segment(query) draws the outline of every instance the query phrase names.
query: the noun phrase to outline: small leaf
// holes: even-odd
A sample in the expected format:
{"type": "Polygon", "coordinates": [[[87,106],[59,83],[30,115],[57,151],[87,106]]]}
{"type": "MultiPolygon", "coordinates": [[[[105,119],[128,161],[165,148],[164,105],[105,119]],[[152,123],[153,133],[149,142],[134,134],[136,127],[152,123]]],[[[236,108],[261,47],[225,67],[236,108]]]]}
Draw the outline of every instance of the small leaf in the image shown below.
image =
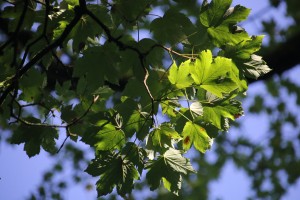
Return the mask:
{"type": "Polygon", "coordinates": [[[121,149],[125,143],[125,135],[123,131],[117,128],[111,124],[105,121],[104,121],[99,124],[100,127],[101,125],[101,130],[96,133],[88,132],[82,137],[82,141],[95,147],[97,151],[104,151],[117,149],[121,149]]]}
{"type": "Polygon", "coordinates": [[[162,124],[162,125],[154,129],[150,134],[147,142],[147,146],[149,146],[148,142],[149,143],[153,143],[151,145],[154,151],[162,152],[166,146],[173,147],[173,141],[171,140],[176,140],[181,139],[181,136],[172,128],[171,128],[169,124],[165,123],[162,124]]]}
{"type": "Polygon", "coordinates": [[[129,160],[137,167],[140,174],[141,176],[144,169],[144,160],[147,155],[146,151],[142,148],[131,142],[127,142],[125,146],[122,150],[122,154],[125,155],[128,160],[129,160]]]}
{"type": "Polygon", "coordinates": [[[262,58],[261,56],[256,55],[252,54],[254,55],[251,55],[251,60],[245,63],[244,64],[241,68],[244,72],[246,76],[252,78],[256,79],[261,76],[271,71],[271,70],[266,63],[262,58]]]}
{"type": "MultiPolygon", "coordinates": [[[[191,86],[193,81],[189,75],[189,68],[186,64],[182,63],[178,68],[175,62],[174,62],[170,68],[168,77],[169,81],[173,84],[178,88],[180,89],[185,88],[191,86]]],[[[187,63],[189,62],[188,60],[187,63]]]]}
{"type": "Polygon", "coordinates": [[[203,113],[203,108],[201,103],[199,102],[193,102],[190,106],[190,110],[196,114],[198,115],[202,115],[203,113]]]}
{"type": "Polygon", "coordinates": [[[174,100],[168,100],[161,102],[161,104],[160,104],[162,108],[162,113],[168,115],[170,117],[176,117],[176,113],[175,108],[180,107],[180,103],[179,105],[178,101],[174,100]]]}
{"type": "Polygon", "coordinates": [[[182,134],[183,138],[183,146],[184,150],[188,150],[190,149],[192,144],[194,145],[196,149],[203,153],[211,147],[212,143],[212,139],[209,137],[204,128],[198,125],[188,121],[184,127],[182,134]]]}

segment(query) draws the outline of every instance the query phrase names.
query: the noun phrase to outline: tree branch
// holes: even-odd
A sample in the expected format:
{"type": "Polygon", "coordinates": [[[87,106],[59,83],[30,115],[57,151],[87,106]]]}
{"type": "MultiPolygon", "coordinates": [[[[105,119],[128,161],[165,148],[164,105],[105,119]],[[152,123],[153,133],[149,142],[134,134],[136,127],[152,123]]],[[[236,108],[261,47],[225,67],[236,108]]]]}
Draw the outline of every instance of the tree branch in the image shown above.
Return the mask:
{"type": "MultiPolygon", "coordinates": [[[[69,24],[68,24],[63,32],[60,37],[51,44],[46,47],[37,53],[28,63],[18,70],[14,77],[11,78],[11,82],[9,86],[4,90],[0,97],[0,106],[1,106],[8,94],[14,89],[15,83],[17,83],[21,77],[45,55],[53,49],[61,45],[75,26],[82,16],[84,14],[85,10],[77,7],[75,7],[75,15],[74,17],[69,24]]],[[[83,6],[85,9],[85,4],[83,6]]]]}
{"type": "MultiPolygon", "coordinates": [[[[13,35],[7,40],[8,41],[4,43],[0,48],[0,52],[2,52],[6,47],[8,45],[15,40],[15,39],[18,35],[25,18],[26,13],[28,8],[28,3],[29,5],[28,1],[30,0],[25,0],[22,13],[21,12],[20,18],[17,25],[16,30],[15,30],[13,35]]],[[[1,102],[0,104],[1,106],[1,102]]]]}

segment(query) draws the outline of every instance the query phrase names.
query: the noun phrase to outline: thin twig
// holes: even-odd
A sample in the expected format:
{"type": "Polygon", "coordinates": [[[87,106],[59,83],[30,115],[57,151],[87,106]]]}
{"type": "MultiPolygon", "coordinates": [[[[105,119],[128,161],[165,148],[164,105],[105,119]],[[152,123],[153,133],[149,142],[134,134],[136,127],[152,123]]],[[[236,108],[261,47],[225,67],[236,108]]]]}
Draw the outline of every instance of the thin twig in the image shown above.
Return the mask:
{"type": "Polygon", "coordinates": [[[14,77],[11,78],[12,83],[3,91],[0,97],[0,107],[4,101],[9,93],[14,89],[14,83],[18,81],[22,76],[44,56],[53,49],[61,45],[75,26],[80,19],[83,14],[83,11],[79,9],[75,14],[74,18],[71,21],[66,27],[60,37],[51,44],[46,47],[37,53],[25,66],[18,70],[14,77]]]}
{"type": "Polygon", "coordinates": [[[98,94],[97,96],[95,96],[92,102],[84,113],[78,118],[77,118],[67,125],[67,127],[70,127],[76,124],[86,116],[89,112],[94,103],[98,100],[99,96],[98,94]]]}
{"type": "Polygon", "coordinates": [[[7,45],[14,41],[17,36],[18,35],[22,25],[23,25],[23,24],[25,17],[27,11],[28,3],[29,0],[25,0],[23,10],[20,16],[20,18],[18,22],[17,26],[12,37],[10,37],[8,41],[3,44],[0,48],[0,52],[2,52],[4,50],[7,45]]]}
{"type": "Polygon", "coordinates": [[[71,135],[69,131],[69,129],[70,128],[66,127],[66,137],[63,142],[59,148],[56,153],[58,154],[65,144],[65,143],[70,136],[71,135]]]}
{"type": "Polygon", "coordinates": [[[183,57],[188,59],[192,59],[195,57],[191,56],[193,57],[187,56],[189,54],[182,54],[175,51],[170,48],[166,47],[162,45],[159,45],[160,47],[168,51],[169,52],[170,52],[181,57],[183,57]]]}
{"type": "Polygon", "coordinates": [[[46,33],[48,25],[48,17],[50,10],[50,5],[49,0],[45,0],[46,2],[45,7],[46,5],[45,11],[44,22],[43,31],[41,35],[29,44],[27,46],[25,50],[25,52],[19,68],[21,68],[25,62],[30,49],[32,46],[45,37],[46,37],[46,33]]]}

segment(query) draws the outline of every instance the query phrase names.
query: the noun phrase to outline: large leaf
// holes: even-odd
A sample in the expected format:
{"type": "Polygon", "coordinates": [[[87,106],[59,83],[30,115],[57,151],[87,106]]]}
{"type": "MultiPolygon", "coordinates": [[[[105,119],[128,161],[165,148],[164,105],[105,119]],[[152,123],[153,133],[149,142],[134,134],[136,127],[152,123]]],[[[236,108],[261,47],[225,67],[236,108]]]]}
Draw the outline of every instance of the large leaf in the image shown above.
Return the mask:
{"type": "Polygon", "coordinates": [[[244,30],[237,27],[236,24],[241,21],[246,19],[250,12],[250,9],[238,5],[233,8],[228,9],[232,1],[230,0],[223,1],[221,0],[214,0],[209,4],[203,6],[202,11],[200,15],[200,20],[203,25],[207,27],[207,31],[212,41],[216,46],[220,47],[223,45],[229,44],[234,45],[239,43],[242,41],[250,39],[248,35],[244,30]]]}
{"type": "Polygon", "coordinates": [[[146,158],[147,154],[144,148],[140,147],[135,144],[131,142],[127,142],[125,147],[122,150],[122,154],[136,166],[140,174],[141,175],[144,169],[144,159],[146,158]]]}
{"type": "Polygon", "coordinates": [[[233,81],[228,77],[228,73],[230,70],[233,64],[231,60],[223,57],[218,57],[213,60],[211,51],[207,50],[203,51],[199,54],[199,58],[194,61],[185,61],[189,62],[190,70],[191,75],[196,84],[219,97],[223,97],[223,94],[229,93],[234,90],[238,88],[234,81],[233,81]]]}
{"type": "Polygon", "coordinates": [[[128,98],[121,104],[117,106],[117,110],[120,115],[121,115],[123,120],[122,127],[127,137],[132,137],[135,133],[137,137],[137,138],[141,140],[143,140],[149,132],[149,129],[152,124],[152,120],[150,115],[146,112],[142,111],[142,109],[136,102],[131,99],[128,98]]]}
{"type": "Polygon", "coordinates": [[[211,103],[203,104],[203,119],[216,127],[220,130],[228,130],[228,126],[226,123],[226,118],[233,120],[243,115],[243,110],[241,106],[241,102],[240,102],[236,100],[228,100],[224,101],[217,98],[215,100],[210,102],[211,103]]]}
{"type": "Polygon", "coordinates": [[[162,43],[169,43],[173,45],[174,44],[182,42],[184,40],[191,34],[194,27],[189,18],[183,14],[179,12],[174,9],[169,9],[171,10],[166,11],[163,17],[162,18],[158,18],[152,21],[150,28],[153,31],[155,40],[156,39],[162,43]]]}
{"type": "Polygon", "coordinates": [[[251,56],[253,54],[259,50],[261,46],[264,36],[262,35],[260,36],[252,36],[251,39],[242,41],[236,45],[226,45],[225,48],[225,56],[234,60],[239,59],[249,59],[251,56]]]}
{"type": "Polygon", "coordinates": [[[19,88],[23,91],[22,92],[20,96],[20,99],[25,100],[23,101],[30,102],[39,101],[42,94],[42,90],[44,83],[44,79],[46,78],[42,75],[41,71],[40,73],[37,69],[32,69],[21,79],[20,83],[21,87],[19,88]]]}
{"type": "Polygon", "coordinates": [[[134,180],[136,180],[140,177],[132,162],[126,159],[124,159],[116,154],[106,153],[108,152],[103,152],[101,156],[101,153],[97,158],[93,159],[91,163],[85,171],[90,174],[94,176],[99,176],[100,174],[100,179],[96,182],[98,197],[111,193],[114,187],[117,187],[117,191],[119,195],[124,195],[132,192],[134,180]]]}
{"type": "Polygon", "coordinates": [[[159,156],[157,160],[149,160],[146,167],[149,170],[146,176],[148,182],[152,191],[158,188],[162,179],[164,184],[165,188],[177,195],[178,195],[179,189],[181,189],[181,185],[182,179],[181,174],[186,174],[190,172],[195,172],[190,163],[188,159],[183,157],[181,152],[170,147],[163,155],[159,156]]]}
{"type": "Polygon", "coordinates": [[[83,136],[82,141],[95,147],[97,151],[104,151],[117,149],[121,149],[125,143],[125,136],[124,132],[120,129],[117,128],[113,125],[104,120],[98,122],[97,126],[101,127],[101,130],[96,133],[92,132],[87,131],[85,135],[83,136]]]}
{"type": "Polygon", "coordinates": [[[115,67],[117,62],[120,58],[116,53],[116,49],[112,46],[104,45],[106,46],[98,46],[89,48],[83,52],[83,56],[76,60],[74,71],[74,77],[81,77],[77,87],[79,93],[89,92],[91,93],[104,84],[104,80],[107,80],[113,83],[117,81],[119,75],[118,74],[115,67]]]}
{"type": "Polygon", "coordinates": [[[210,4],[204,4],[201,11],[200,17],[200,21],[204,26],[209,27],[216,26],[221,22],[226,11],[228,9],[232,2],[232,0],[212,0],[210,4]]]}
{"type": "Polygon", "coordinates": [[[182,134],[183,138],[183,146],[184,150],[190,150],[192,143],[196,149],[203,153],[204,153],[210,148],[212,144],[212,140],[208,135],[205,129],[202,127],[196,124],[191,122],[187,122],[184,127],[182,134]]]}
{"type": "Polygon", "coordinates": [[[50,127],[46,128],[41,126],[36,125],[38,126],[33,125],[33,124],[41,124],[41,120],[31,117],[29,117],[24,119],[25,120],[29,123],[31,123],[32,125],[25,125],[23,124],[18,127],[11,138],[10,142],[13,144],[19,144],[24,143],[24,149],[29,157],[35,156],[36,155],[40,153],[40,147],[42,146],[44,150],[50,153],[55,153],[57,149],[56,148],[55,143],[56,145],[55,139],[58,139],[58,134],[56,129],[50,127]]]}
{"type": "Polygon", "coordinates": [[[220,26],[216,27],[211,27],[207,29],[209,35],[214,44],[219,47],[226,44],[230,44],[234,45],[239,43],[242,41],[247,40],[250,38],[248,34],[244,31],[243,30],[239,32],[238,32],[234,30],[230,30],[234,27],[229,28],[231,27],[225,26],[220,26]]]}

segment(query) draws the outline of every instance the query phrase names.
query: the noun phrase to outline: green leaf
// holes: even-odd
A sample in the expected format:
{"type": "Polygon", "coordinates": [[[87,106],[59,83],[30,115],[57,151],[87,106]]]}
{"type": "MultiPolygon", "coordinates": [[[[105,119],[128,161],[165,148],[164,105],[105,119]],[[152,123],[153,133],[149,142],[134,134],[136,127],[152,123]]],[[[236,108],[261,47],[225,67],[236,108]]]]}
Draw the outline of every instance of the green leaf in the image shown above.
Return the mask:
{"type": "Polygon", "coordinates": [[[59,21],[59,23],[58,21],[59,25],[53,32],[53,38],[56,39],[60,37],[64,31],[69,22],[67,21],[59,21]]]}
{"type": "Polygon", "coordinates": [[[129,135],[135,133],[136,133],[138,139],[143,140],[148,133],[150,125],[151,127],[151,123],[152,125],[151,118],[148,113],[144,112],[142,112],[139,110],[135,110],[130,117],[124,127],[125,131],[129,133],[129,135]]]}
{"type": "Polygon", "coordinates": [[[72,30],[70,36],[73,40],[72,47],[73,51],[78,52],[79,52],[84,49],[85,46],[88,41],[88,39],[95,39],[93,38],[97,35],[101,35],[102,30],[100,28],[94,21],[94,20],[89,17],[84,15],[81,18],[76,25],[72,30]]]}
{"type": "Polygon", "coordinates": [[[221,47],[222,45],[229,44],[234,45],[239,43],[242,41],[247,40],[250,38],[248,34],[244,31],[240,31],[238,32],[230,29],[234,29],[234,27],[224,26],[219,26],[217,27],[211,27],[207,29],[207,31],[210,37],[213,42],[217,47],[221,47]]]}
{"type": "Polygon", "coordinates": [[[245,76],[249,77],[250,78],[256,79],[261,76],[265,74],[266,74],[271,71],[271,70],[266,63],[262,58],[263,57],[254,54],[252,55],[251,56],[251,60],[247,62],[246,62],[239,68],[244,71],[245,76]]]}
{"type": "Polygon", "coordinates": [[[233,64],[231,60],[223,57],[216,57],[213,61],[211,51],[207,50],[203,51],[199,54],[199,58],[194,61],[189,61],[190,71],[192,77],[196,84],[219,97],[223,98],[223,94],[229,93],[238,88],[235,82],[231,80],[228,74],[233,64]]]}
{"type": "Polygon", "coordinates": [[[225,118],[230,118],[228,119],[234,120],[239,117],[243,115],[243,110],[239,101],[233,100],[228,100],[224,101],[216,102],[212,104],[203,105],[203,119],[208,122],[209,122],[221,130],[226,130],[230,127],[224,126],[225,120],[225,118]]]}
{"type": "Polygon", "coordinates": [[[163,155],[166,165],[171,167],[175,172],[180,172],[178,173],[186,174],[192,172],[192,173],[196,173],[188,159],[183,157],[181,151],[171,148],[169,148],[163,155]]]}
{"type": "Polygon", "coordinates": [[[237,23],[247,19],[247,18],[249,15],[251,10],[240,5],[236,5],[235,7],[232,7],[227,10],[223,17],[223,20],[222,25],[228,24],[227,25],[233,24],[237,24],[237,23]]]}
{"type": "Polygon", "coordinates": [[[174,129],[170,127],[170,124],[164,123],[160,126],[156,128],[150,133],[147,143],[149,143],[151,142],[154,148],[153,150],[155,150],[159,152],[161,152],[162,149],[167,146],[172,147],[173,147],[173,141],[171,140],[176,140],[181,139],[181,137],[174,129]]]}
{"type": "Polygon", "coordinates": [[[191,122],[186,122],[182,133],[183,139],[183,149],[186,150],[190,150],[192,143],[196,149],[205,154],[206,150],[210,149],[213,141],[212,140],[208,135],[205,129],[202,127],[198,125],[191,122]]]}
{"type": "MultiPolygon", "coordinates": [[[[140,99],[139,103],[144,107],[149,107],[147,106],[151,105],[151,99],[148,94],[145,86],[143,82],[136,79],[130,79],[126,85],[126,86],[122,94],[122,96],[124,96],[128,97],[132,99],[140,99]]],[[[157,83],[152,86],[155,88],[157,83]]],[[[144,72],[142,76],[144,80],[144,72]]]]}
{"type": "Polygon", "coordinates": [[[179,89],[185,88],[191,86],[193,81],[189,75],[189,72],[190,70],[188,65],[189,61],[185,61],[187,62],[182,63],[178,68],[175,62],[172,65],[169,70],[169,74],[168,77],[169,81],[173,84],[179,89]]]}
{"type": "Polygon", "coordinates": [[[251,10],[238,5],[233,8],[228,9],[232,1],[230,0],[223,1],[221,0],[214,0],[208,5],[204,5],[201,12],[200,17],[200,21],[203,25],[207,27],[207,31],[212,41],[217,47],[222,47],[220,46],[230,44],[235,45],[243,41],[250,39],[248,35],[244,30],[237,27],[236,24],[241,21],[245,20],[248,16],[251,10]]]}
{"type": "Polygon", "coordinates": [[[74,6],[79,5],[79,0],[63,0],[68,4],[74,6]]]}
{"type": "Polygon", "coordinates": [[[164,53],[163,49],[159,48],[154,48],[157,44],[155,41],[148,38],[145,38],[138,42],[138,45],[137,43],[139,50],[143,53],[147,53],[146,60],[146,64],[154,67],[158,67],[162,65],[163,57],[164,53]]]}
{"type": "Polygon", "coordinates": [[[253,53],[257,52],[260,48],[264,37],[263,35],[259,36],[252,36],[251,39],[243,41],[242,41],[236,45],[226,45],[225,48],[225,56],[234,60],[239,59],[249,59],[253,53]]]}
{"type": "Polygon", "coordinates": [[[43,86],[44,84],[44,77],[41,72],[40,72],[36,69],[32,69],[21,79],[20,84],[20,88],[22,91],[20,98],[21,99],[27,102],[33,102],[37,101],[41,98],[43,86]]]}
{"type": "Polygon", "coordinates": [[[122,154],[137,167],[139,173],[141,176],[144,169],[144,159],[146,158],[147,154],[144,148],[140,147],[135,144],[131,142],[127,142],[125,146],[122,150],[122,154]]]}
{"type": "Polygon", "coordinates": [[[230,75],[229,73],[231,80],[233,80],[236,84],[237,85],[240,92],[244,92],[248,89],[248,85],[244,75],[243,75],[242,71],[240,71],[238,67],[233,63],[230,68],[230,75]]]}
{"type": "Polygon", "coordinates": [[[149,1],[147,0],[141,0],[137,1],[133,0],[127,0],[125,1],[118,1],[114,2],[114,9],[112,9],[113,13],[113,14],[120,15],[119,17],[120,17],[127,22],[135,24],[134,22],[138,20],[143,16],[148,13],[151,9],[149,5],[149,1]]]}
{"type": "Polygon", "coordinates": [[[103,99],[103,98],[107,100],[108,99],[114,94],[114,92],[110,87],[106,86],[103,86],[99,87],[96,91],[95,90],[93,94],[95,95],[99,95],[99,98],[102,99],[103,99]]]}
{"type": "Polygon", "coordinates": [[[160,104],[162,108],[162,113],[168,115],[170,117],[176,117],[177,115],[176,110],[175,112],[175,108],[181,107],[180,106],[180,105],[177,100],[166,100],[162,102],[160,103],[162,104],[160,104]]]}
{"type": "Polygon", "coordinates": [[[99,176],[100,174],[100,179],[96,182],[98,197],[111,193],[114,187],[117,187],[118,194],[122,196],[131,192],[133,188],[133,184],[135,180],[139,179],[139,175],[132,162],[126,159],[124,159],[119,155],[106,152],[103,152],[94,159],[92,161],[85,171],[93,176],[99,176]]]}
{"type": "Polygon", "coordinates": [[[74,77],[80,77],[81,83],[79,80],[78,87],[79,93],[89,92],[91,93],[104,84],[104,80],[108,80],[111,82],[116,82],[118,78],[118,74],[116,71],[115,66],[119,59],[119,55],[117,55],[116,50],[113,46],[104,45],[104,46],[91,47],[85,50],[82,57],[76,60],[74,71],[74,77]]]}
{"type": "Polygon", "coordinates": [[[165,188],[177,195],[180,189],[181,189],[182,175],[191,172],[195,173],[195,171],[190,163],[188,159],[183,157],[181,152],[170,147],[163,155],[159,156],[157,160],[149,160],[146,167],[148,169],[148,173],[146,175],[147,180],[150,186],[150,189],[153,190],[157,189],[159,187],[161,180],[163,180],[165,188]]]}
{"type": "Polygon", "coordinates": [[[125,143],[125,135],[123,131],[119,129],[118,129],[113,125],[104,120],[101,121],[97,123],[100,128],[101,126],[101,130],[96,133],[86,131],[88,132],[83,136],[82,141],[95,147],[97,151],[104,151],[118,149],[120,150],[124,145],[125,143]]]}
{"type": "Polygon", "coordinates": [[[96,150],[104,150],[119,149],[125,144],[125,140],[124,136],[125,136],[124,132],[121,130],[117,130],[113,125],[109,124],[105,126],[104,126],[103,130],[99,131],[96,135],[96,140],[99,141],[95,143],[96,150]]]}
{"type": "Polygon", "coordinates": [[[170,43],[171,45],[182,42],[183,41],[191,34],[194,29],[194,27],[188,17],[174,9],[170,9],[168,10],[167,10],[162,18],[158,18],[152,21],[150,27],[151,30],[154,34],[154,38],[158,40],[162,44],[166,43],[170,43]]]}
{"type": "Polygon", "coordinates": [[[124,130],[127,137],[131,137],[132,135],[136,133],[137,138],[141,140],[143,140],[149,132],[149,129],[152,124],[152,121],[150,116],[149,113],[142,111],[140,106],[138,106],[136,102],[131,99],[127,98],[122,104],[118,105],[117,110],[120,114],[121,115],[123,120],[123,124],[122,129],[124,130]]]}
{"type": "Polygon", "coordinates": [[[57,129],[56,131],[54,128],[48,127],[47,128],[33,125],[34,124],[41,124],[41,120],[31,117],[30,117],[23,119],[25,120],[29,123],[33,123],[30,125],[21,124],[14,133],[10,141],[13,144],[19,144],[24,143],[24,149],[29,157],[35,156],[36,155],[40,153],[40,147],[42,146],[44,150],[50,153],[55,153],[57,149],[56,150],[55,143],[56,145],[55,139],[57,139],[58,137],[57,129]]]}
{"type": "Polygon", "coordinates": [[[216,26],[221,22],[226,11],[230,6],[232,2],[232,0],[212,0],[210,4],[203,5],[201,9],[200,20],[200,21],[204,26],[209,27],[216,26]]]}

